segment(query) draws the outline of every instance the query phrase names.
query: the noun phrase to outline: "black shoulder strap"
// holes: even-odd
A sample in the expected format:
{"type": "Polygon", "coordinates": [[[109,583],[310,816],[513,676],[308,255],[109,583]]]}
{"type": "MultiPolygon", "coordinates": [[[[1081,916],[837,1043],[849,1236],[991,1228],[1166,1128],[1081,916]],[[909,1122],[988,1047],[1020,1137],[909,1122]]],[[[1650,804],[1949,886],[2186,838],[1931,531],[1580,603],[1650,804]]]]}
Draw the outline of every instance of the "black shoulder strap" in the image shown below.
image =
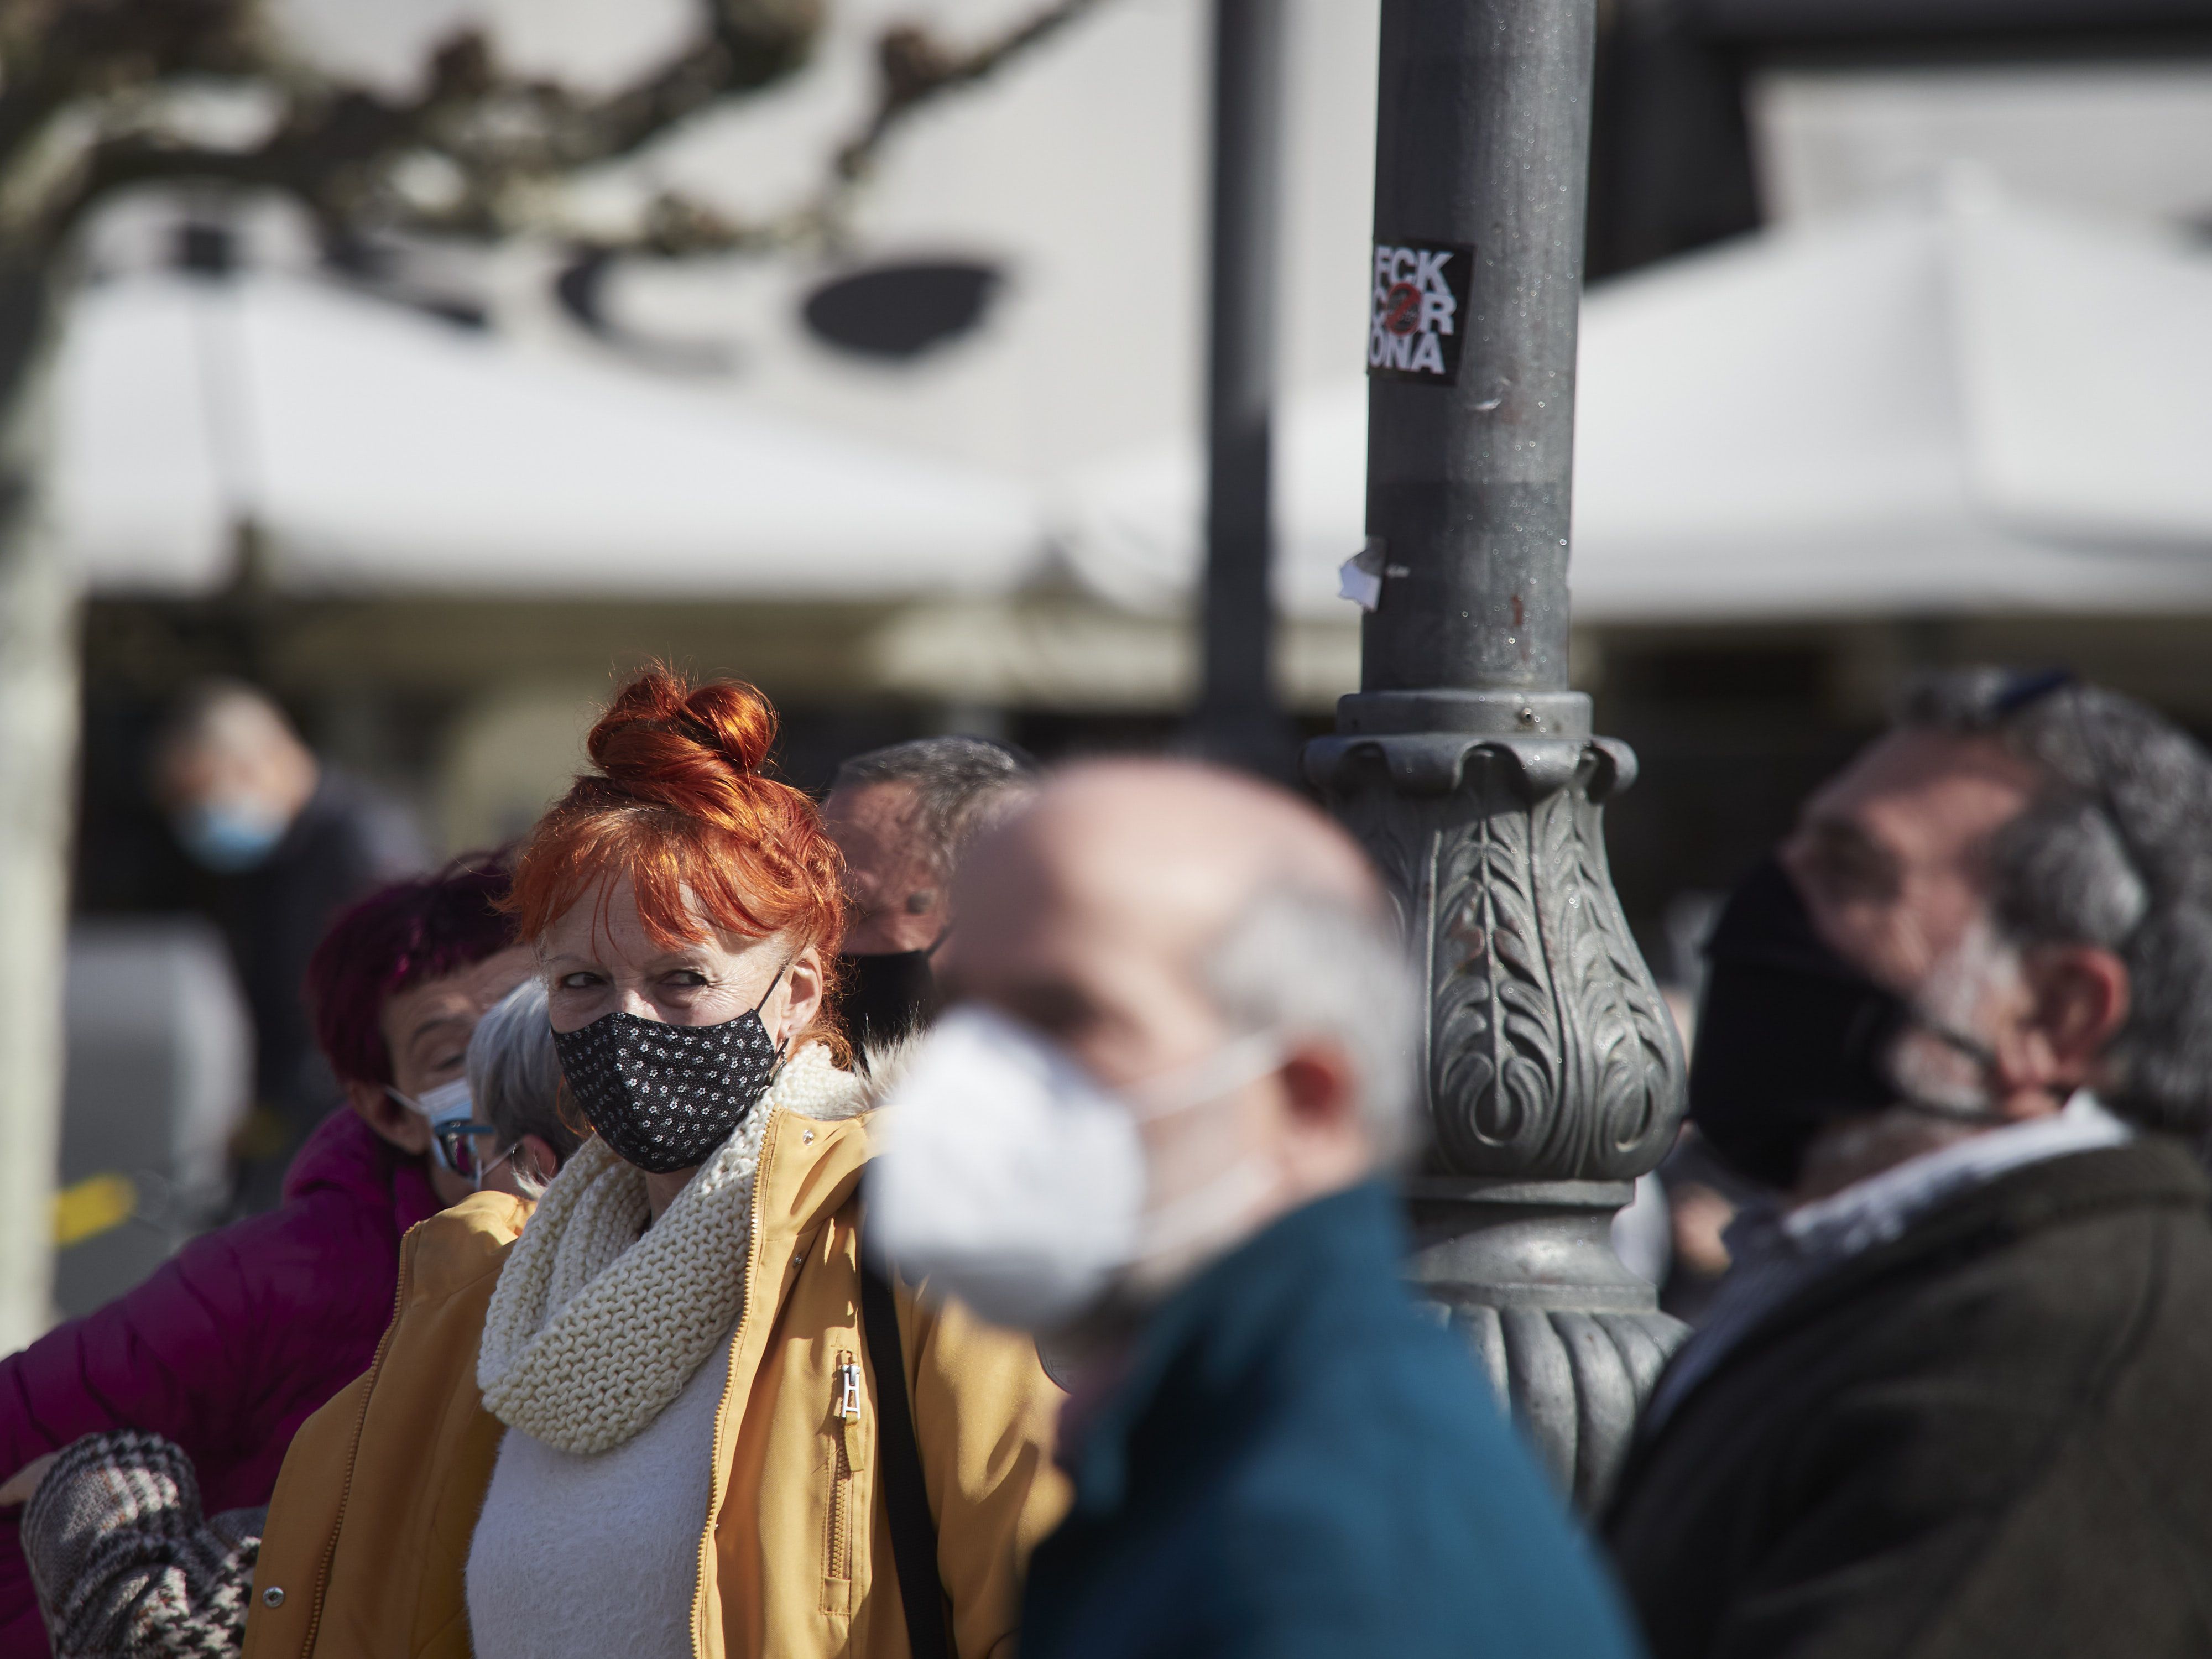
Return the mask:
{"type": "Polygon", "coordinates": [[[945,1601],[939,1570],[937,1530],[928,1499],[908,1389],[895,1299],[890,1283],[864,1261],[861,1268],[861,1310],[865,1340],[876,1381],[878,1419],[878,1461],[894,1562],[913,1659],[951,1659],[945,1601]]]}

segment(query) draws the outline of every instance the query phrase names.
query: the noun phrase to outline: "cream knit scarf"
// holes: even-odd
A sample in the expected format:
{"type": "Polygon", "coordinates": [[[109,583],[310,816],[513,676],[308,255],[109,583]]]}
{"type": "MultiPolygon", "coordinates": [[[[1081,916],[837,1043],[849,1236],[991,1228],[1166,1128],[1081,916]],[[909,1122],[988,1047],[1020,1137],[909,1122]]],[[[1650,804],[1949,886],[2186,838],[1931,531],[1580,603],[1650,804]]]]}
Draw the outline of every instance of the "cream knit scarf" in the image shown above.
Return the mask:
{"type": "Polygon", "coordinates": [[[825,1047],[809,1043],[782,1066],[763,1099],[650,1228],[644,1175],[594,1137],[569,1159],[546,1190],[503,1267],[486,1313],[477,1372],[486,1407],[507,1425],[568,1453],[593,1455],[629,1441],[670,1405],[736,1322],[742,1310],[754,1186],[766,1125],[777,1109],[821,1121],[855,1115],[869,1103],[865,1082],[836,1066],[825,1047]]]}

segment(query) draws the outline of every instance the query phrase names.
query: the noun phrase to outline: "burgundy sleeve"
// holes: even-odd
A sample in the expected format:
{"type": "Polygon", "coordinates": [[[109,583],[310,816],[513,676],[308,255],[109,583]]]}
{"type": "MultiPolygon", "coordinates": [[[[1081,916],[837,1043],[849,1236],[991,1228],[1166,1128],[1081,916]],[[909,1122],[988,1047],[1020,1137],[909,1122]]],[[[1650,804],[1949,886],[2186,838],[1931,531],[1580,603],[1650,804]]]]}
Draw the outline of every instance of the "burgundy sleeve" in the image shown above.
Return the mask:
{"type": "MultiPolygon", "coordinates": [[[[255,1415],[264,1407],[253,1369],[258,1342],[254,1327],[264,1312],[246,1280],[243,1250],[262,1230],[251,1222],[197,1239],[136,1288],[85,1317],[64,1322],[0,1364],[0,1480],[33,1459],[91,1432],[128,1427],[162,1433],[198,1458],[238,1443],[240,1417],[255,1415]]],[[[0,1659],[37,1659],[50,1650],[19,1540],[20,1508],[0,1510],[0,1659]]]]}

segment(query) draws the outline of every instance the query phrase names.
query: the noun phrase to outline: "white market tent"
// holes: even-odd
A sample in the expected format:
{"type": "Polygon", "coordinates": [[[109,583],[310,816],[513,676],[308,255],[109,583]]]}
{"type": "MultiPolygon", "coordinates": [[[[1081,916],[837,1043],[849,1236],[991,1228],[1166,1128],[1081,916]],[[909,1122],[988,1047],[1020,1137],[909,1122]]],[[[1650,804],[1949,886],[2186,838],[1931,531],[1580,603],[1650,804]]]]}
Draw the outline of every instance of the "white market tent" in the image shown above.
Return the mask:
{"type": "MultiPolygon", "coordinates": [[[[1801,229],[1779,230],[1616,282],[1592,293],[1582,325],[1572,582],[1577,618],[1593,621],[1783,620],[2005,611],[2149,612],[2212,610],[2212,256],[2178,235],[2030,211],[1961,180],[1939,194],[1801,229]]],[[[1093,589],[1133,608],[1183,605],[1200,556],[1200,478],[1194,446],[1161,444],[1083,474],[1070,487],[1068,557],[1093,589]]],[[[1342,614],[1335,568],[1363,544],[1365,388],[1356,381],[1289,404],[1278,424],[1279,602],[1292,615],[1342,614]]]]}
{"type": "Polygon", "coordinates": [[[216,592],[233,578],[238,522],[257,526],[273,585],[295,593],[839,599],[1007,592],[1032,573],[1044,552],[1044,521],[1030,490],[982,470],[927,459],[623,367],[538,356],[508,343],[322,283],[264,272],[217,282],[173,274],[135,275],[92,287],[74,307],[57,366],[56,512],[67,554],[92,591],[179,596],[216,592]]]}

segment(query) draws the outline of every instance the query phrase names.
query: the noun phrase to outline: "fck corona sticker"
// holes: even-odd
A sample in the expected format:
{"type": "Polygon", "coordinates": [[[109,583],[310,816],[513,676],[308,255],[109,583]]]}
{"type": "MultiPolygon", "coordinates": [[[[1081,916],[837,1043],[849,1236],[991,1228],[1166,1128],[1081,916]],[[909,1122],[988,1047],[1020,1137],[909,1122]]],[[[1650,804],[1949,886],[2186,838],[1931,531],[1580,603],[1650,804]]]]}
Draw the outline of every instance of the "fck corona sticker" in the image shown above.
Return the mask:
{"type": "Polygon", "coordinates": [[[1375,245],[1368,368],[1371,376],[1448,386],[1456,383],[1463,338],[1462,325],[1470,291],[1474,249],[1467,245],[1407,242],[1375,245]]]}

